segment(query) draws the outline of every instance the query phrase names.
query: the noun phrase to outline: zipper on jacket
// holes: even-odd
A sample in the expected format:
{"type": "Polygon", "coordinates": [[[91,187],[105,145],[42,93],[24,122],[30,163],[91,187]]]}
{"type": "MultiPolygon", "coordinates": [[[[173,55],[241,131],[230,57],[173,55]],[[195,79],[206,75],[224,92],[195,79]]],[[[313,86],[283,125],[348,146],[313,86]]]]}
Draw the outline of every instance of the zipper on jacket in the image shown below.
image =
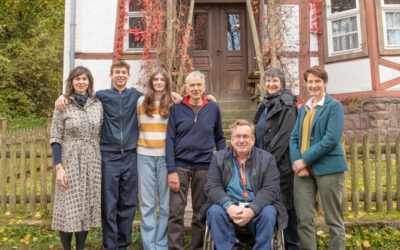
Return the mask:
{"type": "Polygon", "coordinates": [[[120,141],[121,149],[121,153],[122,155],[124,151],[123,146],[123,136],[122,119],[122,92],[119,92],[120,96],[119,115],[120,113],[120,135],[121,143],[120,141]]]}

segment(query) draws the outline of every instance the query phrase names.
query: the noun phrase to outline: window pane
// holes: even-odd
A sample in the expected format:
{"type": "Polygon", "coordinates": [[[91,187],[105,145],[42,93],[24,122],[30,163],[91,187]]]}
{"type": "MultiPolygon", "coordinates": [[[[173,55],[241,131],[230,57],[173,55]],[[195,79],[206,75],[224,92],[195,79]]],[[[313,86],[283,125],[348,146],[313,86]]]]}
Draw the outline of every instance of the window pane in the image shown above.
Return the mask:
{"type": "Polygon", "coordinates": [[[240,15],[238,14],[228,14],[227,17],[227,44],[228,50],[240,50],[240,15]]]}
{"type": "Polygon", "coordinates": [[[386,12],[386,21],[387,31],[386,29],[387,35],[387,41],[388,45],[400,45],[400,12],[386,12]]]}
{"type": "Polygon", "coordinates": [[[331,13],[335,13],[344,11],[354,9],[356,8],[356,0],[331,0],[331,13]]]}
{"type": "Polygon", "coordinates": [[[195,14],[194,23],[194,49],[197,50],[206,50],[208,49],[208,45],[207,41],[208,36],[207,32],[208,32],[208,19],[207,13],[198,13],[200,14],[195,14]]]}
{"type": "Polygon", "coordinates": [[[384,0],[384,3],[387,4],[400,4],[400,0],[384,0]]]}
{"type": "Polygon", "coordinates": [[[139,17],[129,17],[129,21],[128,48],[130,49],[143,48],[144,43],[143,38],[144,40],[144,33],[143,35],[144,29],[144,22],[143,18],[139,17]]]}
{"type": "Polygon", "coordinates": [[[386,22],[387,28],[400,28],[400,12],[386,12],[386,22]]]}
{"type": "Polygon", "coordinates": [[[137,0],[130,0],[129,5],[129,12],[134,12],[141,11],[141,7],[139,1],[137,0]]]}
{"type": "Polygon", "coordinates": [[[337,52],[359,48],[358,32],[358,27],[357,20],[356,16],[352,16],[354,17],[345,18],[332,22],[333,47],[333,52],[337,52]]]}

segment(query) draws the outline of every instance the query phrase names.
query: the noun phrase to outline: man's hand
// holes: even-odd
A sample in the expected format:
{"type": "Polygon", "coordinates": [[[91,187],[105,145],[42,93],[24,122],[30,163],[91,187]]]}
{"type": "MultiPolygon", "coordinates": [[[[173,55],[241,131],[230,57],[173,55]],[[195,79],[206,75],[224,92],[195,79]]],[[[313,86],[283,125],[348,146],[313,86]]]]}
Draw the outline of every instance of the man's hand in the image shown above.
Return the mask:
{"type": "Polygon", "coordinates": [[[65,96],[61,95],[62,96],[59,96],[55,103],[55,108],[60,111],[63,112],[65,111],[66,106],[68,103],[67,97],[66,99],[65,96]]]}
{"type": "Polygon", "coordinates": [[[168,184],[172,191],[177,192],[180,190],[180,183],[179,176],[177,172],[173,172],[175,173],[170,173],[168,176],[168,184]]]}
{"type": "Polygon", "coordinates": [[[244,208],[234,204],[232,204],[228,206],[226,210],[229,216],[234,222],[239,219],[241,218],[241,214],[242,214],[244,208]]]}
{"type": "Polygon", "coordinates": [[[206,99],[210,101],[217,102],[217,99],[212,95],[210,94],[206,96],[206,99]]]}
{"type": "Polygon", "coordinates": [[[301,159],[294,161],[294,162],[292,166],[292,168],[296,175],[298,175],[298,174],[301,170],[305,169],[307,165],[303,159],[301,159]]]}
{"type": "Polygon", "coordinates": [[[181,103],[183,99],[183,97],[179,94],[175,92],[171,92],[171,96],[174,103],[177,104],[181,103]]]}
{"type": "Polygon", "coordinates": [[[244,208],[238,219],[234,220],[234,223],[240,226],[244,226],[248,224],[250,221],[255,215],[254,211],[250,208],[246,208],[248,207],[244,208]]]}
{"type": "Polygon", "coordinates": [[[57,164],[56,167],[56,183],[57,183],[65,188],[67,188],[68,184],[68,180],[64,169],[63,168],[61,164],[57,164]]]}

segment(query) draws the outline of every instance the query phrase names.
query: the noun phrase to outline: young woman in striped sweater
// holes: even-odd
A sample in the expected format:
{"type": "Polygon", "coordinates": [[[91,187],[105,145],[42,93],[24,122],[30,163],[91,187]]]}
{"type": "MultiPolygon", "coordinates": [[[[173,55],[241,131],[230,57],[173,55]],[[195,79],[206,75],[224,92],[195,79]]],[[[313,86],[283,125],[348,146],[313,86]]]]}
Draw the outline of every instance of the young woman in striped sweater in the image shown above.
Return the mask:
{"type": "Polygon", "coordinates": [[[165,70],[161,68],[157,68],[150,74],[149,78],[147,91],[145,95],[139,98],[137,105],[137,112],[139,127],[139,137],[137,150],[138,156],[139,189],[140,201],[140,207],[142,216],[141,227],[141,235],[143,246],[145,250],[152,249],[168,249],[167,232],[169,209],[169,196],[168,177],[165,159],[165,138],[170,107],[172,105],[170,80],[165,70]],[[157,222],[157,200],[159,205],[159,213],[157,222]]]}

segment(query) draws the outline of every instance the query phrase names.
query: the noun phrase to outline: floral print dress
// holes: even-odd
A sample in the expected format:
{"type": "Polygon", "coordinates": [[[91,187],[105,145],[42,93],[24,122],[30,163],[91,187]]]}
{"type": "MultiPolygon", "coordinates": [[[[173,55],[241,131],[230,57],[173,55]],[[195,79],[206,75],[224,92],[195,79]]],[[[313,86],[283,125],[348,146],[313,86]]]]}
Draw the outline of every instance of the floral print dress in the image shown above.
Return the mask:
{"type": "Polygon", "coordinates": [[[70,101],[64,113],[55,109],[53,116],[50,143],[58,142],[61,146],[62,158],[62,165],[66,173],[68,184],[67,189],[56,183],[55,197],[53,211],[52,229],[67,232],[72,232],[87,231],[92,228],[101,226],[101,159],[99,145],[99,136],[103,119],[103,108],[101,102],[97,99],[89,97],[84,107],[79,106],[71,96],[70,101]]]}

